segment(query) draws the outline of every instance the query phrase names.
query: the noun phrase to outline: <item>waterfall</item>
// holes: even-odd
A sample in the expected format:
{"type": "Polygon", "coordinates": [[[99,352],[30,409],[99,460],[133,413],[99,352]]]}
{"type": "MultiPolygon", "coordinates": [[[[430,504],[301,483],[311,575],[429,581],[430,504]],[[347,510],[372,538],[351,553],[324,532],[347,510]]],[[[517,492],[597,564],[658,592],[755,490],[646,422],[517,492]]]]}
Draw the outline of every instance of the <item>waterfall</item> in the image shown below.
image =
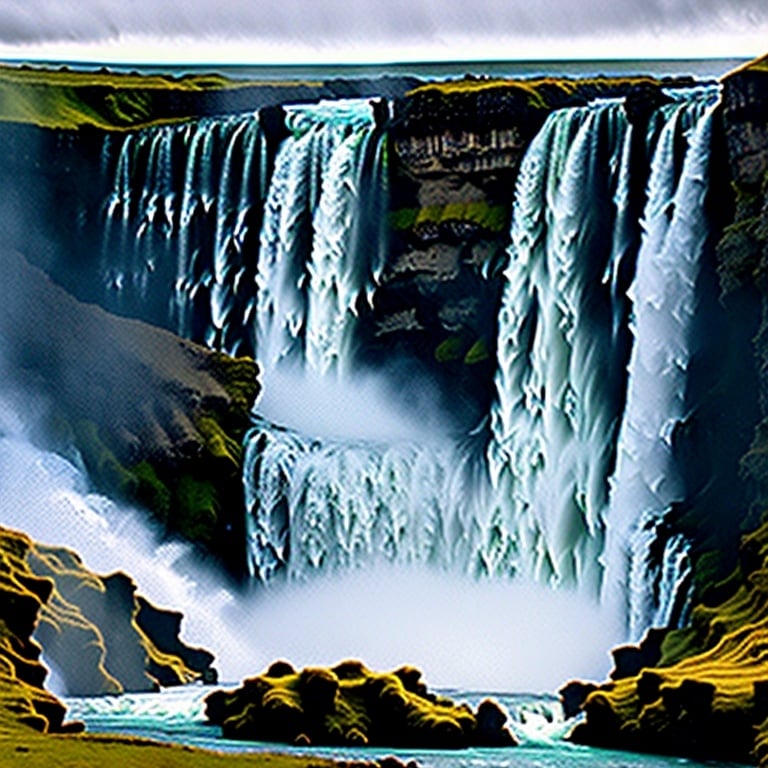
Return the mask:
{"type": "Polygon", "coordinates": [[[103,152],[104,173],[115,180],[104,207],[104,235],[99,271],[103,292],[99,299],[106,308],[123,314],[136,315],[177,332],[183,336],[233,354],[254,354],[255,276],[259,234],[269,167],[265,139],[256,114],[244,114],[150,128],[132,133],[107,135],[103,152]]]}
{"type": "Polygon", "coordinates": [[[387,160],[383,133],[375,128],[371,106],[364,100],[286,108],[289,136],[278,150],[272,182],[266,199],[258,271],[258,355],[266,374],[280,366],[308,367],[321,375],[330,372],[342,373],[353,366],[354,340],[359,301],[369,301],[387,256],[386,228],[387,160]]]}
{"type": "Polygon", "coordinates": [[[636,127],[628,125],[618,104],[604,103],[553,113],[530,145],[519,172],[498,338],[497,400],[493,408],[489,466],[505,532],[517,551],[515,567],[523,574],[551,584],[575,584],[597,595],[603,592],[606,577],[631,587],[629,613],[634,634],[654,622],[680,616],[678,586],[688,583],[686,545],[680,536],[668,542],[663,566],[652,566],[645,551],[672,502],[685,500],[681,466],[673,445],[673,430],[684,420],[687,360],[693,352],[692,322],[708,230],[703,210],[706,182],[711,91],[702,91],[658,110],[641,139],[651,160],[641,242],[633,234],[628,202],[633,185],[644,184],[649,171],[635,162],[636,127]],[[620,283],[635,274],[629,290],[620,283]]]}
{"type": "MultiPolygon", "coordinates": [[[[632,331],[634,339],[630,363],[627,402],[618,439],[616,475],[611,479],[610,539],[606,557],[619,568],[627,556],[632,570],[639,562],[646,576],[640,585],[630,582],[630,635],[636,640],[657,617],[671,614],[674,595],[661,587],[670,578],[665,569],[653,568],[647,548],[633,547],[626,553],[626,541],[639,541],[635,532],[662,520],[673,506],[686,500],[685,447],[679,440],[687,419],[698,405],[688,397],[690,363],[708,341],[695,333],[695,315],[702,310],[702,282],[706,280],[707,266],[705,260],[709,229],[705,206],[708,189],[708,166],[711,141],[712,110],[707,110],[707,98],[672,107],[657,140],[643,222],[645,234],[637,261],[636,277],[629,292],[633,305],[632,331]],[[687,151],[681,156],[681,139],[687,139],[687,151]],[[657,600],[648,600],[648,592],[657,595],[657,600]]],[[[627,592],[620,571],[613,576],[620,580],[619,591],[627,592]]],[[[688,564],[679,556],[681,566],[688,564]]],[[[672,549],[679,550],[679,541],[672,549]]]]}
{"type": "Polygon", "coordinates": [[[687,541],[670,528],[670,511],[691,495],[678,436],[694,403],[689,392],[690,361],[707,341],[698,338],[694,317],[700,303],[712,299],[702,286],[715,273],[707,260],[708,229],[704,205],[714,89],[675,90],[644,124],[629,122],[621,100],[604,100],[551,113],[519,165],[498,327],[495,397],[486,427],[471,435],[424,435],[426,425],[387,404],[386,385],[369,388],[359,352],[366,316],[389,259],[387,135],[364,99],[284,107],[286,135],[272,158],[256,114],[214,118],[108,137],[103,165],[115,182],[105,205],[105,235],[100,267],[108,308],[126,312],[139,303],[147,318],[226,352],[256,354],[263,372],[263,391],[245,447],[246,544],[249,569],[255,580],[307,580],[313,573],[357,570],[373,562],[428,565],[455,572],[574,588],[596,599],[621,602],[633,638],[650,624],[679,621],[685,614],[692,573],[687,541]],[[318,384],[333,390],[327,400],[315,399],[318,384]],[[374,435],[376,422],[391,428],[374,435]]]}
{"type": "Polygon", "coordinates": [[[352,569],[370,565],[380,557],[387,563],[407,564],[422,563],[456,569],[470,567],[471,552],[462,551],[462,543],[470,540],[467,522],[462,516],[460,500],[467,495],[456,467],[458,461],[450,447],[410,442],[385,443],[367,440],[322,440],[310,438],[266,423],[258,425],[249,436],[245,473],[252,482],[247,485],[249,567],[253,575],[267,581],[283,565],[289,578],[305,578],[311,571],[352,569]]]}
{"type": "Polygon", "coordinates": [[[612,467],[614,437],[620,413],[623,370],[620,332],[625,320],[625,301],[612,287],[630,244],[623,235],[622,204],[630,184],[629,149],[632,135],[619,102],[554,112],[530,146],[519,174],[498,336],[497,400],[493,408],[489,464],[505,522],[505,534],[517,543],[519,572],[550,584],[582,584],[594,593],[600,585],[597,561],[603,549],[607,495],[606,479],[612,467]]]}

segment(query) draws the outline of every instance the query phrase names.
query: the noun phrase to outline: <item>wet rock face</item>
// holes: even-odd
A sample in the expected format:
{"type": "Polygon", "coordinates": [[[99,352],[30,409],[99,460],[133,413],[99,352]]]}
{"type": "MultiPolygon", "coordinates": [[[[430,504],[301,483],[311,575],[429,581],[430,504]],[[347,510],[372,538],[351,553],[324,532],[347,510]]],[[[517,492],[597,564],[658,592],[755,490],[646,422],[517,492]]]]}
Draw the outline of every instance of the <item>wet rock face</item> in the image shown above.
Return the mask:
{"type": "Polygon", "coordinates": [[[754,484],[756,506],[763,507],[768,499],[768,187],[768,58],[763,58],[727,76],[722,83],[722,122],[728,158],[729,181],[733,192],[733,211],[717,247],[718,269],[724,300],[732,306],[745,305],[751,301],[759,304],[761,317],[754,338],[754,369],[757,379],[761,420],[754,428],[754,438],[748,451],[741,460],[742,470],[754,484]]]}
{"type": "Polygon", "coordinates": [[[750,187],[759,187],[768,171],[768,103],[768,57],[757,61],[723,79],[723,116],[733,178],[738,184],[750,187]]]}
{"type": "MultiPolygon", "coordinates": [[[[86,696],[155,690],[160,686],[180,685],[198,680],[214,682],[213,655],[202,649],[188,647],[180,640],[181,614],[157,608],[137,594],[136,586],[130,577],[119,572],[106,576],[97,575],[86,568],[77,554],[68,549],[29,543],[22,563],[33,577],[28,581],[45,585],[45,596],[35,603],[36,615],[35,638],[42,646],[47,658],[54,664],[68,694],[86,696]]],[[[25,631],[33,632],[30,624],[25,631]]],[[[2,619],[7,611],[0,613],[2,619]]]]}
{"type": "Polygon", "coordinates": [[[287,662],[276,662],[262,675],[245,680],[241,687],[233,691],[217,691],[206,698],[206,715],[213,724],[221,725],[225,738],[278,741],[300,745],[414,747],[452,749],[473,746],[514,746],[516,741],[505,725],[508,715],[492,700],[482,701],[476,714],[469,708],[428,692],[419,671],[412,667],[403,667],[388,674],[374,673],[358,661],[345,661],[333,668],[307,668],[297,673],[287,662]]]}
{"type": "Polygon", "coordinates": [[[76,730],[78,726],[64,725],[65,707],[58,699],[42,688],[47,671],[39,660],[41,649],[31,638],[41,607],[49,599],[54,587],[49,580],[37,577],[29,567],[26,558],[34,544],[24,534],[0,528],[0,735],[7,730],[27,726],[43,732],[56,732],[64,730],[76,730]]]}

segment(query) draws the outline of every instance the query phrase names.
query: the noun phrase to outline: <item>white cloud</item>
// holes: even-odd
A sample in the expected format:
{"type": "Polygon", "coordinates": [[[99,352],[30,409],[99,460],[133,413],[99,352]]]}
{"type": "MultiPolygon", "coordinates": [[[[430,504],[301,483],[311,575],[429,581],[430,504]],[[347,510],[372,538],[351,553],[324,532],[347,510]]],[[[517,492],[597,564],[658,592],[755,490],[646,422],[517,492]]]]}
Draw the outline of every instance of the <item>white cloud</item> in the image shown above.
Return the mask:
{"type": "Polygon", "coordinates": [[[648,52],[648,45],[674,48],[665,55],[714,54],[755,54],[768,47],[768,4],[763,0],[582,0],[577,3],[570,0],[472,0],[287,0],[259,4],[246,0],[163,0],[122,0],[5,0],[0,11],[0,55],[11,56],[13,51],[99,51],[109,59],[134,56],[177,59],[183,47],[188,59],[199,58],[198,49],[231,59],[226,50],[246,53],[244,61],[312,60],[341,61],[414,57],[446,59],[483,58],[519,58],[518,51],[539,50],[554,57],[583,48],[585,56],[605,58],[614,47],[633,57],[648,52]],[[643,41],[628,52],[624,41],[643,41]]]}

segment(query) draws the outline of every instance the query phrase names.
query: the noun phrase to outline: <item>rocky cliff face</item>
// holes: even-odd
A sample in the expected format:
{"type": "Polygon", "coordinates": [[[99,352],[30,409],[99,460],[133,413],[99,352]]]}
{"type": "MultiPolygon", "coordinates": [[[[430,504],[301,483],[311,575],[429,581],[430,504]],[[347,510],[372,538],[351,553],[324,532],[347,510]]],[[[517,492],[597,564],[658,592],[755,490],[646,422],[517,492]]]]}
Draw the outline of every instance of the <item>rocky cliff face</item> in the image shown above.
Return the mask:
{"type": "Polygon", "coordinates": [[[756,486],[756,506],[762,509],[768,500],[768,279],[768,138],[768,58],[763,58],[729,75],[723,82],[723,122],[727,145],[735,208],[732,222],[726,228],[718,249],[720,278],[725,300],[735,304],[748,300],[749,295],[756,295],[762,306],[762,320],[755,338],[755,366],[759,379],[760,405],[763,419],[755,430],[752,446],[742,461],[743,468],[756,486]]]}
{"type": "Polygon", "coordinates": [[[34,574],[25,559],[33,545],[25,535],[0,528],[0,733],[24,725],[43,732],[64,730],[65,707],[52,695],[42,688],[47,671],[39,660],[41,649],[31,638],[42,605],[49,599],[54,587],[51,582],[34,574]]]}
{"type": "Polygon", "coordinates": [[[230,551],[240,551],[232,545],[243,540],[239,528],[243,507],[241,481],[241,440],[257,390],[256,364],[248,359],[234,359],[208,350],[140,322],[114,317],[98,308],[78,302],[15,253],[2,254],[4,280],[0,289],[0,329],[5,340],[2,352],[4,382],[41,395],[50,406],[45,422],[40,426],[41,438],[65,451],[78,450],[94,483],[106,492],[146,505],[167,528],[228,555],[233,570],[238,570],[230,551]]]}
{"type": "Polygon", "coordinates": [[[749,762],[757,758],[762,766],[768,764],[768,727],[765,682],[768,664],[768,526],[764,525],[742,541],[739,568],[720,590],[728,597],[713,605],[701,604],[695,608],[689,627],[668,633],[660,646],[660,658],[637,673],[605,683],[587,694],[583,706],[587,720],[575,728],[571,738],[576,742],[618,748],[749,762]]]}
{"type": "Polygon", "coordinates": [[[626,97],[632,106],[647,104],[660,97],[659,82],[651,78],[546,79],[519,81],[467,77],[459,81],[429,84],[416,88],[395,102],[389,127],[391,162],[391,257],[374,296],[369,344],[371,360],[397,352],[420,363],[442,387],[446,411],[461,418],[461,426],[477,427],[489,410],[496,359],[497,320],[518,165],[528,145],[553,109],[585,104],[597,97],[626,97]]]}

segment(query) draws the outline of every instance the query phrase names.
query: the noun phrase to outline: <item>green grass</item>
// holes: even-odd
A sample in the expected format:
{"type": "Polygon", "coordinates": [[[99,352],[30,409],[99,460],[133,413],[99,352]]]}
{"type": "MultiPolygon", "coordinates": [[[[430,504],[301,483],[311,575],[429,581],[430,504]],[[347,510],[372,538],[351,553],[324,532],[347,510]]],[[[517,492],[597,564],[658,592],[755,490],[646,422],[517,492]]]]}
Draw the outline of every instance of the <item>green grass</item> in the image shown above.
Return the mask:
{"type": "MultiPolygon", "coordinates": [[[[157,123],[176,121],[196,116],[191,112],[168,117],[158,106],[170,97],[221,91],[235,91],[265,84],[254,81],[234,81],[218,74],[190,75],[180,77],[115,73],[104,69],[94,72],[75,72],[65,68],[53,69],[5,66],[0,65],[0,121],[27,123],[49,128],[74,130],[87,126],[103,129],[134,129],[157,123]]],[[[318,85],[316,82],[269,82],[274,87],[304,85],[318,85]]]]}

